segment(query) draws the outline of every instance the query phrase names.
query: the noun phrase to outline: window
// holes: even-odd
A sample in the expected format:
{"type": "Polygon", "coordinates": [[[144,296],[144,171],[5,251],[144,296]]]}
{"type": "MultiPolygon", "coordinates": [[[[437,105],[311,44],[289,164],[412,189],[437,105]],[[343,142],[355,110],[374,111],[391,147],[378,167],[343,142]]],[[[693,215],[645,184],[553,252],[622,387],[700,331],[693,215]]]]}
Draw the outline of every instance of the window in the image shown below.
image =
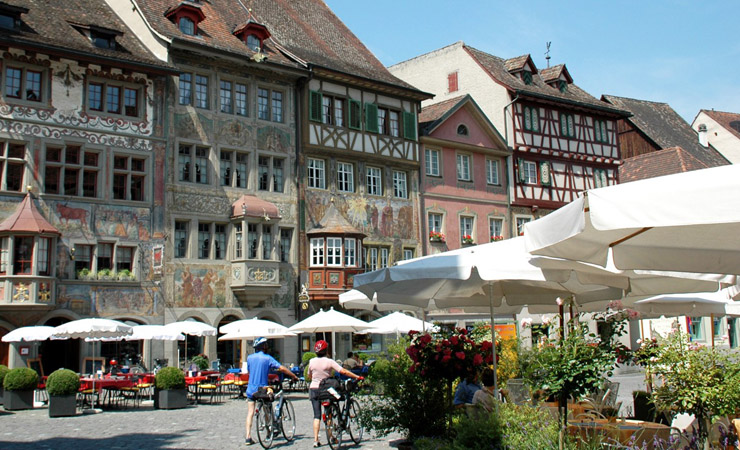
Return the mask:
{"type": "Polygon", "coordinates": [[[703,340],[703,336],[702,317],[688,317],[688,323],[689,333],[692,340],[703,340]]]}
{"type": "Polygon", "coordinates": [[[257,259],[257,252],[259,244],[259,235],[258,231],[257,224],[251,223],[247,223],[247,232],[248,254],[248,259],[257,259]]]}
{"type": "Polygon", "coordinates": [[[561,136],[568,137],[575,137],[574,119],[572,114],[560,113],[560,124],[561,136]]]}
{"type": "Polygon", "coordinates": [[[439,213],[428,213],[428,226],[430,233],[432,231],[441,233],[442,229],[443,219],[443,215],[439,213]]]}
{"type": "Polygon", "coordinates": [[[366,193],[370,195],[383,196],[382,181],[382,173],[380,168],[374,167],[366,167],[366,193]]]}
{"type": "Polygon", "coordinates": [[[47,146],[46,150],[44,187],[47,194],[55,194],[71,196],[79,196],[93,198],[97,198],[98,176],[100,170],[99,165],[99,152],[86,150],[77,145],[68,145],[64,147],[47,146]]]}
{"type": "Polygon", "coordinates": [[[214,259],[220,260],[225,258],[226,244],[226,225],[222,224],[215,224],[214,229],[214,259]]]}
{"type": "Polygon", "coordinates": [[[457,135],[462,136],[467,136],[469,135],[469,131],[467,126],[463,124],[462,124],[457,127],[457,135]]]}
{"type": "Polygon", "coordinates": [[[114,199],[138,201],[145,200],[146,160],[143,158],[125,155],[114,155],[113,194],[114,199]]]}
{"type": "Polygon", "coordinates": [[[226,241],[226,225],[200,222],[198,225],[198,259],[225,259],[226,241]]]}
{"type": "Polygon", "coordinates": [[[11,30],[20,28],[20,19],[16,16],[11,15],[6,13],[0,13],[0,28],[10,29],[11,30]]]}
{"type": "Polygon", "coordinates": [[[389,134],[394,137],[400,137],[400,125],[399,112],[390,110],[389,113],[389,121],[390,129],[389,134]]]}
{"type": "Polygon", "coordinates": [[[24,186],[23,181],[25,169],[25,164],[26,148],[25,144],[5,142],[0,141],[0,178],[0,189],[7,191],[21,192],[24,186]]]}
{"type": "Polygon", "coordinates": [[[429,149],[425,149],[425,171],[426,175],[433,176],[440,176],[439,155],[439,150],[429,149]]]}
{"type": "Polygon", "coordinates": [[[460,225],[461,243],[465,243],[464,236],[468,236],[472,237],[474,233],[473,228],[474,218],[469,216],[460,216],[460,225]]]}
{"type": "Polygon", "coordinates": [[[325,176],[325,161],[320,159],[308,158],[307,174],[308,178],[308,187],[313,188],[322,189],[326,189],[325,176]]]}
{"type": "Polygon", "coordinates": [[[181,17],[178,22],[179,30],[183,33],[187,35],[195,35],[195,23],[190,18],[186,17],[181,17]]]}
{"type": "Polygon", "coordinates": [[[458,72],[455,72],[448,74],[448,93],[452,93],[458,91],[458,72]]]}
{"type": "Polygon", "coordinates": [[[711,320],[713,320],[714,330],[714,338],[717,339],[722,338],[723,334],[722,323],[723,325],[723,319],[720,317],[712,317],[711,320]]]}
{"type": "Polygon", "coordinates": [[[176,221],[174,231],[175,258],[187,258],[188,242],[188,222],[182,221],[176,221]]]}
{"type": "Polygon", "coordinates": [[[344,238],[344,267],[356,267],[356,250],[357,242],[355,238],[344,238]]]}
{"type": "Polygon", "coordinates": [[[377,110],[378,124],[377,129],[379,134],[388,135],[395,137],[400,137],[400,117],[399,112],[385,108],[378,107],[377,110]]]}
{"type": "Polygon", "coordinates": [[[494,185],[500,185],[499,178],[499,170],[500,160],[486,159],[486,176],[487,184],[494,185]]]}
{"type": "Polygon", "coordinates": [[[502,226],[503,228],[503,219],[493,218],[489,218],[489,235],[491,241],[498,240],[499,237],[503,238],[502,226]]]}
{"type": "Polygon", "coordinates": [[[75,252],[74,268],[76,275],[80,271],[84,269],[92,270],[92,253],[93,246],[89,245],[80,245],[78,244],[74,246],[75,252]]]}
{"type": "Polygon", "coordinates": [[[594,169],[594,186],[597,188],[604,187],[608,186],[608,181],[607,174],[606,170],[602,169],[594,169]]]}
{"type": "Polygon", "coordinates": [[[0,237],[0,274],[6,274],[9,266],[9,237],[5,236],[6,237],[0,237]]]}
{"type": "Polygon", "coordinates": [[[203,75],[186,73],[181,73],[179,79],[179,103],[182,105],[193,105],[199,108],[207,109],[209,105],[208,93],[209,89],[209,78],[203,75]]]}
{"type": "Polygon", "coordinates": [[[282,228],[280,230],[280,261],[287,263],[291,261],[292,235],[292,229],[282,228]]]}
{"type": "Polygon", "coordinates": [[[594,120],[594,140],[598,142],[608,143],[609,141],[607,131],[606,122],[602,120],[594,120]]]}
{"type": "Polygon", "coordinates": [[[366,270],[371,271],[379,269],[388,267],[389,261],[389,249],[386,247],[364,247],[365,257],[365,264],[366,270]]]}
{"type": "Polygon", "coordinates": [[[121,272],[119,271],[127,270],[130,272],[134,272],[133,260],[134,262],[134,254],[135,252],[134,247],[129,247],[117,246],[116,249],[116,271],[121,272]]]}
{"type": "Polygon", "coordinates": [[[280,91],[275,91],[264,88],[258,88],[258,97],[257,101],[258,113],[258,119],[267,120],[275,122],[283,122],[283,93],[280,91]]]}
{"type": "Polygon", "coordinates": [[[522,78],[523,82],[527,85],[531,85],[533,80],[532,73],[532,72],[527,70],[523,70],[522,73],[522,78]]]}
{"type": "Polygon", "coordinates": [[[264,191],[283,192],[285,179],[284,174],[284,160],[280,158],[276,158],[268,155],[260,155],[258,158],[258,189],[264,191]]]}
{"type": "Polygon", "coordinates": [[[51,246],[50,248],[51,238],[39,237],[38,244],[37,265],[38,275],[49,276],[51,273],[51,269],[50,258],[51,246]]]}
{"type": "Polygon", "coordinates": [[[530,161],[524,161],[520,160],[520,181],[525,184],[537,184],[537,163],[530,161]]]}
{"type": "Polygon", "coordinates": [[[220,154],[220,180],[221,186],[228,186],[238,188],[247,188],[248,170],[248,154],[243,152],[222,150],[220,154]]]}
{"type": "Polygon", "coordinates": [[[45,86],[46,72],[21,66],[7,65],[4,72],[4,94],[6,98],[31,102],[42,102],[45,97],[44,93],[45,86]]]}
{"type": "Polygon", "coordinates": [[[409,260],[414,258],[414,249],[404,248],[403,251],[403,260],[409,260]]]}
{"type": "Polygon", "coordinates": [[[517,234],[521,236],[522,235],[524,234],[524,225],[532,220],[531,217],[516,217],[517,234]]]}
{"type": "Polygon", "coordinates": [[[271,260],[272,258],[273,242],[272,225],[262,224],[262,258],[265,260],[271,260]]]}
{"type": "Polygon", "coordinates": [[[113,259],[113,254],[114,244],[110,243],[99,243],[97,246],[97,270],[107,269],[110,270],[114,270],[113,259]]]}
{"type": "Polygon", "coordinates": [[[211,223],[198,223],[198,259],[207,259],[210,257],[211,235],[211,223]]]}
{"type": "Polygon", "coordinates": [[[230,81],[220,80],[220,112],[224,113],[231,114],[233,110],[233,95],[232,84],[230,81]]]}
{"type": "Polygon", "coordinates": [[[234,233],[235,247],[234,245],[235,253],[235,259],[243,259],[243,228],[241,223],[236,223],[234,226],[234,233]]]}
{"type": "Polygon", "coordinates": [[[406,172],[393,170],[393,185],[394,197],[408,199],[407,180],[407,176],[406,172]]]}
{"type": "Polygon", "coordinates": [[[324,238],[310,238],[311,260],[311,266],[324,266],[324,238]]]}
{"type": "Polygon", "coordinates": [[[467,154],[457,154],[457,179],[461,181],[472,181],[470,168],[471,164],[471,156],[467,154]]]}
{"type": "Polygon", "coordinates": [[[97,31],[90,30],[89,37],[90,40],[93,45],[98,48],[116,50],[117,48],[115,39],[115,35],[104,33],[97,31]]]}
{"type": "Polygon", "coordinates": [[[16,236],[14,240],[13,267],[13,274],[31,274],[32,270],[34,239],[32,236],[16,236]]]}
{"type": "Polygon", "coordinates": [[[567,92],[568,86],[567,81],[563,80],[559,80],[558,83],[558,88],[561,93],[563,93],[567,92]]]}
{"type": "Polygon", "coordinates": [[[534,107],[524,106],[524,128],[528,131],[539,132],[539,127],[538,108],[534,107]]]}
{"type": "Polygon", "coordinates": [[[220,112],[227,114],[234,114],[242,116],[248,116],[247,89],[247,85],[243,83],[239,83],[226,80],[221,80],[219,97],[220,101],[220,112]]]}
{"type": "Polygon", "coordinates": [[[190,144],[186,144],[180,143],[178,153],[178,180],[185,182],[192,182],[200,184],[209,184],[210,161],[210,149],[207,147],[203,147],[190,144]],[[190,168],[195,167],[194,171],[190,168]]]}
{"type": "Polygon", "coordinates": [[[119,85],[105,81],[99,81],[95,80],[88,83],[87,108],[92,111],[101,112],[109,114],[122,115],[130,117],[138,117],[140,114],[139,108],[141,92],[141,88],[130,86],[119,85]]]}
{"type": "Polygon", "coordinates": [[[344,119],[345,99],[324,95],[322,95],[322,123],[340,126],[344,126],[344,119]]]}
{"type": "Polygon", "coordinates": [[[355,192],[354,177],[354,168],[353,164],[349,163],[341,162],[337,162],[337,190],[343,192],[355,192]]]}
{"type": "Polygon", "coordinates": [[[334,267],[342,265],[342,239],[338,237],[326,237],[326,256],[327,266],[334,266],[334,267]]]}
{"type": "Polygon", "coordinates": [[[252,50],[257,51],[261,50],[261,42],[259,38],[255,35],[250,33],[247,37],[247,39],[246,43],[248,48],[252,50]]]}
{"type": "Polygon", "coordinates": [[[361,129],[362,117],[362,110],[360,102],[349,99],[349,128],[359,130],[361,129]]]}

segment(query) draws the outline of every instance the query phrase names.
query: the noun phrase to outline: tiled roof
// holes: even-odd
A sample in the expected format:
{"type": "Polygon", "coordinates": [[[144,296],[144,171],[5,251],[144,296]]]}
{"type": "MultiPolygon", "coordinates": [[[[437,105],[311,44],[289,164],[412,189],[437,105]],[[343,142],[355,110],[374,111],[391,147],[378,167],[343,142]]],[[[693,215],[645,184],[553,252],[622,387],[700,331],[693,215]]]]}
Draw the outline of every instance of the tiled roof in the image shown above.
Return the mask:
{"type": "Polygon", "coordinates": [[[508,59],[503,62],[505,66],[507,71],[514,71],[523,69],[526,63],[531,59],[529,54],[525,54],[517,57],[508,59]]]}
{"type": "Polygon", "coordinates": [[[12,215],[5,220],[0,225],[0,232],[27,232],[41,234],[54,234],[61,235],[61,233],[42,216],[36,207],[30,194],[26,194],[25,198],[18,206],[12,215]]]}
{"type": "Polygon", "coordinates": [[[572,79],[565,65],[566,64],[559,64],[554,66],[540,70],[539,74],[543,80],[547,83],[560,78],[564,74],[566,79],[568,83],[572,83],[572,79]]]}
{"type": "Polygon", "coordinates": [[[707,110],[703,109],[699,112],[702,112],[714,120],[740,140],[740,114],[736,113],[716,111],[714,110],[707,110]]]}
{"type": "Polygon", "coordinates": [[[232,217],[235,217],[245,215],[249,217],[267,217],[270,219],[277,219],[281,218],[280,212],[277,206],[272,203],[251,195],[244,195],[232,204],[232,217]]]}
{"type": "Polygon", "coordinates": [[[673,147],[657,151],[643,154],[630,158],[624,159],[619,171],[620,183],[624,183],[644,179],[708,168],[708,166],[681,147],[673,147]]]}
{"type": "Polygon", "coordinates": [[[668,104],[607,95],[601,97],[607,102],[623,109],[630,111],[633,115],[626,119],[658,146],[663,149],[679,146],[709,167],[713,167],[730,164],[718,151],[711,147],[705,148],[699,144],[697,132],[675,111],[668,104]]]}
{"type": "Polygon", "coordinates": [[[344,217],[336,207],[333,199],[320,222],[307,231],[307,235],[324,234],[333,234],[356,235],[366,236],[363,232],[356,228],[347,220],[344,217]]]}
{"type": "Polygon", "coordinates": [[[242,24],[250,17],[243,4],[250,8],[256,21],[266,26],[272,36],[264,42],[269,62],[298,66],[294,61],[313,65],[416,91],[413,87],[393,76],[383,65],[325,4],[322,0],[254,0],[247,2],[235,0],[211,0],[202,2],[202,9],[207,18],[198,25],[202,33],[197,37],[189,37],[180,32],[174,23],[164,17],[164,12],[177,3],[177,0],[137,0],[147,19],[158,32],[170,38],[183,40],[240,55],[250,56],[254,53],[238,38],[232,34],[238,25],[242,24]],[[295,59],[279,53],[281,48],[286,50],[285,54],[294,55],[295,59]]]}
{"type": "MultiPolygon", "coordinates": [[[[149,52],[134,34],[102,0],[2,0],[6,5],[26,8],[30,11],[21,15],[22,27],[17,31],[0,28],[0,41],[10,45],[28,45],[34,47],[53,47],[63,51],[82,52],[95,56],[154,66],[158,68],[168,68],[168,64],[157,59],[149,52]],[[95,47],[88,38],[75,29],[71,24],[87,27],[91,26],[109,30],[117,34],[115,40],[120,49],[114,50],[95,47]]],[[[102,60],[102,64],[110,64],[102,60]]]]}
{"type": "Polygon", "coordinates": [[[481,66],[489,75],[509,89],[516,92],[520,95],[546,99],[552,101],[560,102],[622,116],[626,116],[628,113],[618,108],[605,103],[592,96],[574,84],[569,84],[566,92],[561,92],[556,88],[549,85],[537,74],[532,75],[532,84],[528,85],[516,76],[512,75],[507,69],[507,64],[505,60],[463,44],[463,46],[468,52],[481,66]]]}
{"type": "Polygon", "coordinates": [[[422,129],[435,122],[441,118],[457,105],[462,99],[466,97],[465,95],[446,100],[430,105],[423,107],[420,112],[418,118],[419,124],[422,129]]]}

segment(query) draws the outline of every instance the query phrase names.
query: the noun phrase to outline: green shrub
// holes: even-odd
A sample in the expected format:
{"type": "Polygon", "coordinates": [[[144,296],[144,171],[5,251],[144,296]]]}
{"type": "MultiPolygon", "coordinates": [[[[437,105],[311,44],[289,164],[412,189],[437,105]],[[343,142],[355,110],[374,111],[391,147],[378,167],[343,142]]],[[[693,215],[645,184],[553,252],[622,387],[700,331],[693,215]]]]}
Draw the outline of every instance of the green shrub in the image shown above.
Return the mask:
{"type": "Polygon", "coordinates": [[[503,438],[503,443],[506,448],[513,450],[538,449],[557,449],[559,432],[557,420],[547,410],[525,405],[517,405],[510,403],[500,403],[498,409],[499,419],[501,426],[505,431],[503,438]]]}
{"type": "Polygon", "coordinates": [[[5,377],[9,371],[10,370],[7,366],[0,364],[0,386],[2,386],[5,377]]]}
{"type": "Polygon", "coordinates": [[[195,364],[198,368],[200,371],[209,369],[209,361],[207,357],[207,356],[201,354],[194,357],[193,356],[192,363],[195,364]]]}
{"type": "Polygon", "coordinates": [[[186,386],[184,373],[179,368],[173,367],[164,367],[157,372],[155,379],[156,387],[161,390],[169,390],[184,389],[186,386]]]}
{"type": "Polygon", "coordinates": [[[38,374],[33,370],[29,368],[20,367],[9,370],[3,382],[4,390],[9,391],[23,391],[34,390],[38,384],[38,374]]]}
{"type": "Polygon", "coordinates": [[[455,449],[501,449],[503,444],[502,440],[503,430],[500,424],[499,417],[495,414],[487,414],[483,413],[475,418],[467,417],[462,417],[461,420],[455,422],[453,429],[455,435],[453,443],[455,449]]]}
{"type": "Polygon", "coordinates": [[[311,359],[316,357],[317,356],[316,353],[312,352],[307,352],[302,355],[302,365],[306,365],[310,360],[311,359]]]}
{"type": "Polygon", "coordinates": [[[50,374],[46,382],[46,389],[49,395],[56,396],[64,396],[76,394],[80,387],[80,380],[78,375],[74,372],[68,369],[59,369],[50,374]]]}

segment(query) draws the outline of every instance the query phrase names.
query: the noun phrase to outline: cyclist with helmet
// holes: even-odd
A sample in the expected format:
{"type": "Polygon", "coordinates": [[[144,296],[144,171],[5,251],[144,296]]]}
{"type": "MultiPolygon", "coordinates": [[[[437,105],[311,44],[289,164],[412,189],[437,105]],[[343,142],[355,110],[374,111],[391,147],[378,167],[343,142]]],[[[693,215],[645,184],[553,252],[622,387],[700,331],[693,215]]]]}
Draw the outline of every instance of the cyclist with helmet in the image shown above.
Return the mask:
{"type": "Polygon", "coordinates": [[[277,370],[297,380],[299,378],[292,373],[289,369],[283,366],[273,357],[265,353],[267,338],[260,337],[254,340],[253,346],[256,352],[247,358],[247,368],[249,375],[249,379],[246,392],[248,406],[248,410],[246,420],[246,435],[245,442],[248,446],[254,443],[251,437],[251,428],[256,405],[253,396],[257,391],[260,388],[268,385],[268,377],[270,370],[277,370]]]}
{"type": "Polygon", "coordinates": [[[313,447],[315,448],[320,447],[319,435],[321,419],[321,402],[318,398],[319,394],[319,386],[321,381],[332,376],[332,370],[345,376],[357,379],[363,378],[342,367],[334,360],[326,356],[328,352],[328,343],[324,340],[318,340],[314,347],[314,351],[318,356],[311,359],[308,366],[308,374],[311,381],[309,388],[309,395],[312,405],[314,418],[313,425],[314,442],[313,447]]]}

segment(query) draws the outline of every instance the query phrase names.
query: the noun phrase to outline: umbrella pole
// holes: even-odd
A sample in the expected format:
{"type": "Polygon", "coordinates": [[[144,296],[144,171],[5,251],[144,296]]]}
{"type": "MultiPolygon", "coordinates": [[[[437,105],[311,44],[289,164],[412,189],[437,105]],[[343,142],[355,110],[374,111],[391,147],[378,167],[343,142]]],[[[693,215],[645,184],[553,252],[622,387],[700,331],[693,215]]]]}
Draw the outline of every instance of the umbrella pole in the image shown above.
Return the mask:
{"type": "Polygon", "coordinates": [[[714,314],[710,314],[710,330],[711,348],[714,349],[715,345],[715,338],[714,340],[715,335],[715,331],[714,314]]]}
{"type": "Polygon", "coordinates": [[[332,359],[336,360],[336,348],[335,331],[333,331],[331,332],[332,342],[332,359]]]}
{"type": "Polygon", "coordinates": [[[498,393],[497,366],[497,352],[495,338],[495,323],[493,295],[493,286],[489,286],[489,302],[491,318],[491,328],[492,348],[493,366],[493,370],[494,392],[498,393]]]}

